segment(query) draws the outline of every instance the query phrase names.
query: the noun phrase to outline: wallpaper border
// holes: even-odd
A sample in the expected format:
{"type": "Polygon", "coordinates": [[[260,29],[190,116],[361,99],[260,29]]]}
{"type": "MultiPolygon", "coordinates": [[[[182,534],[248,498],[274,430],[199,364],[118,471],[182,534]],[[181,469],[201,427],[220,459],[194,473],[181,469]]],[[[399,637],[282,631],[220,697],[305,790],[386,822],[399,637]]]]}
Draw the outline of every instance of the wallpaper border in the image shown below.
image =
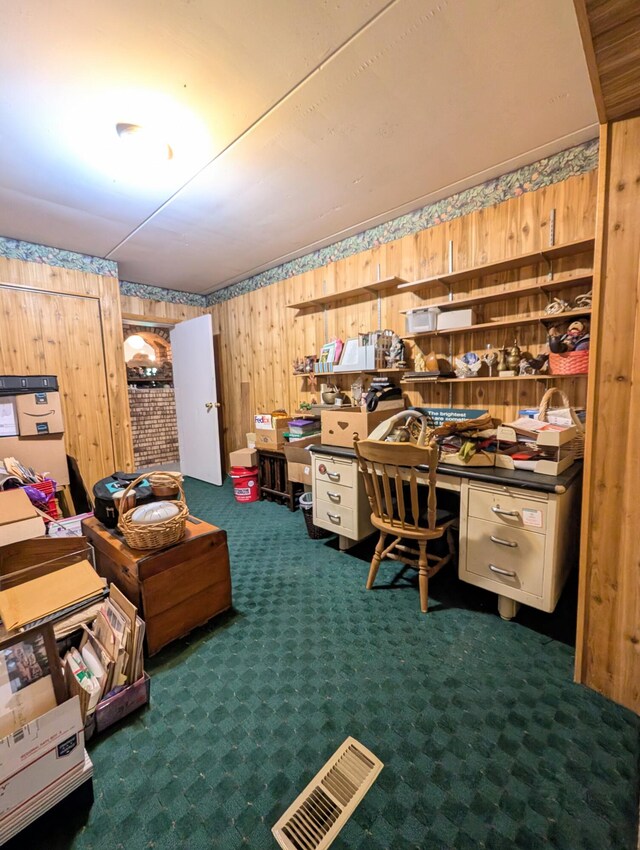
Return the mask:
{"type": "Polygon", "coordinates": [[[117,262],[80,253],[10,238],[0,236],[0,256],[12,259],[38,263],[111,277],[118,278],[117,262]]]}

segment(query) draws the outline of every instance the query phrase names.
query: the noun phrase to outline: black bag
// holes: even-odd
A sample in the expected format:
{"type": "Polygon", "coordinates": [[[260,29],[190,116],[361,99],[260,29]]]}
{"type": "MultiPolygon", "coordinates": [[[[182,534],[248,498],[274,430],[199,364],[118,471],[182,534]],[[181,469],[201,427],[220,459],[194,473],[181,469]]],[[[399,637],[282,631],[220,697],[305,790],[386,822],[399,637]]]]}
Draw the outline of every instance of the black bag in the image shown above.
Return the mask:
{"type": "MultiPolygon", "coordinates": [[[[99,521],[108,528],[116,528],[118,520],[118,512],[113,497],[114,492],[124,489],[133,481],[140,476],[138,472],[128,473],[117,471],[110,476],[95,483],[93,487],[94,503],[94,514],[99,521]]],[[[151,502],[155,500],[149,481],[145,479],[133,488],[136,496],[136,505],[151,502]]]]}

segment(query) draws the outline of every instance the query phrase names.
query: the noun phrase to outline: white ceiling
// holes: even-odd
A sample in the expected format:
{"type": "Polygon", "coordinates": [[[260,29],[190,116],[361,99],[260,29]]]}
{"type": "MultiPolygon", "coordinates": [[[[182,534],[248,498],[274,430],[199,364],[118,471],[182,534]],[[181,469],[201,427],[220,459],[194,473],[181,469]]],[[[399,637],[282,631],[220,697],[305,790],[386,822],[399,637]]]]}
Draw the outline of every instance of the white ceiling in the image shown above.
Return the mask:
{"type": "Polygon", "coordinates": [[[203,294],[596,135],[596,113],[571,0],[267,0],[55,0],[3,4],[0,20],[0,234],[117,260],[122,279],[203,294]],[[161,126],[175,153],[172,160],[153,168],[124,164],[114,125],[119,122],[161,126]]]}

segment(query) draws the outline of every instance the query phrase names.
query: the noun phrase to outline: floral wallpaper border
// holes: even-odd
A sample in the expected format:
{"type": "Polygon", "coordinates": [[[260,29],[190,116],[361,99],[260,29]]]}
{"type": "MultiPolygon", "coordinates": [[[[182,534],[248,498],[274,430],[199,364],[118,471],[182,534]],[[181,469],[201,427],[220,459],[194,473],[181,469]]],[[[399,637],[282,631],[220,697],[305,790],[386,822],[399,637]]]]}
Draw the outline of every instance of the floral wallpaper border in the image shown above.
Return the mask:
{"type": "Polygon", "coordinates": [[[118,274],[117,263],[114,261],[79,253],[15,239],[0,236],[0,255],[7,258],[39,263],[59,267],[117,278],[118,274]]]}
{"type": "Polygon", "coordinates": [[[177,290],[170,290],[150,285],[137,283],[126,281],[120,281],[120,290],[122,295],[136,297],[165,302],[206,308],[208,304],[207,296],[195,293],[185,292],[177,290]]]}
{"type": "Polygon", "coordinates": [[[598,139],[593,139],[496,178],[443,199],[308,254],[216,291],[207,297],[207,305],[211,306],[290,277],[309,271],[360,252],[437,225],[441,223],[561,181],[571,176],[589,172],[598,166],[598,139]]]}
{"type": "MultiPolygon", "coordinates": [[[[123,295],[201,307],[208,307],[372,248],[481,209],[595,169],[598,164],[598,139],[593,139],[428,205],[335,243],[216,291],[208,296],[120,280],[120,290],[123,295]]],[[[40,263],[114,277],[118,277],[117,265],[114,261],[0,236],[0,256],[40,263]]]]}

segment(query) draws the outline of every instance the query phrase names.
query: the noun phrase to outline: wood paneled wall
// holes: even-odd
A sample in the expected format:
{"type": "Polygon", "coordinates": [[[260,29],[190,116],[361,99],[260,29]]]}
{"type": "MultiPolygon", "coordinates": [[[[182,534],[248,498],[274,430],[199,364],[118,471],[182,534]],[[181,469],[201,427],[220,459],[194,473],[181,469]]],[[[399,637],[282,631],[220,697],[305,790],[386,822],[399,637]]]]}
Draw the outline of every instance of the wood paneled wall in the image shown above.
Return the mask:
{"type": "Polygon", "coordinates": [[[582,528],[581,574],[576,665],[576,679],[640,713],[640,568],[638,476],[640,461],[640,272],[640,117],[605,125],[601,130],[600,167],[594,289],[596,318],[593,338],[582,528]]]}
{"type": "Polygon", "coordinates": [[[113,278],[47,266],[43,264],[0,258],[0,374],[55,374],[60,382],[65,422],[65,440],[68,453],[76,458],[87,487],[117,469],[132,469],[133,457],[122,334],[120,302],[118,282],[113,278]]]}
{"type": "MultiPolygon", "coordinates": [[[[338,337],[343,339],[378,328],[377,298],[361,296],[327,309],[297,311],[286,306],[326,292],[340,292],[379,279],[395,275],[411,281],[448,270],[448,241],[454,242],[454,268],[458,269],[515,256],[549,246],[550,210],[555,209],[555,244],[593,237],[595,225],[596,173],[591,172],[411,235],[211,307],[215,332],[219,334],[225,448],[227,452],[244,445],[245,433],[251,430],[252,414],[284,407],[292,413],[302,401],[312,398],[307,382],[292,375],[292,360],[318,351],[323,342],[338,337]]],[[[451,389],[453,405],[489,408],[495,415],[508,420],[520,407],[537,405],[545,388],[543,383],[531,382],[459,384],[451,389]]],[[[519,282],[546,281],[547,268],[544,264],[536,268],[522,269],[455,285],[456,296],[474,292],[480,287],[514,292],[506,300],[484,305],[483,320],[539,311],[549,300],[542,292],[518,299],[516,292],[519,282]]],[[[534,352],[541,350],[545,335],[539,324],[498,332],[453,336],[453,352],[481,351],[488,341],[497,347],[517,336],[522,347],[534,352]]],[[[436,291],[425,301],[412,293],[382,295],[381,326],[404,333],[403,310],[442,299],[447,290],[436,291]]],[[[409,389],[406,400],[413,405],[449,405],[449,385],[430,385],[409,389]]],[[[592,254],[559,261],[554,271],[583,271],[592,267],[592,254]]],[[[561,382],[576,405],[586,403],[586,381],[579,379],[561,382]]],[[[437,353],[448,354],[448,339],[423,340],[424,353],[433,346],[437,353]]],[[[343,376],[342,385],[348,391],[350,378],[343,376]]],[[[570,288],[559,295],[572,295],[577,292],[570,288]]]]}
{"type": "Polygon", "coordinates": [[[195,306],[170,303],[137,297],[121,295],[120,299],[123,318],[138,321],[156,321],[160,323],[175,323],[199,316],[205,312],[204,308],[195,306]]]}

